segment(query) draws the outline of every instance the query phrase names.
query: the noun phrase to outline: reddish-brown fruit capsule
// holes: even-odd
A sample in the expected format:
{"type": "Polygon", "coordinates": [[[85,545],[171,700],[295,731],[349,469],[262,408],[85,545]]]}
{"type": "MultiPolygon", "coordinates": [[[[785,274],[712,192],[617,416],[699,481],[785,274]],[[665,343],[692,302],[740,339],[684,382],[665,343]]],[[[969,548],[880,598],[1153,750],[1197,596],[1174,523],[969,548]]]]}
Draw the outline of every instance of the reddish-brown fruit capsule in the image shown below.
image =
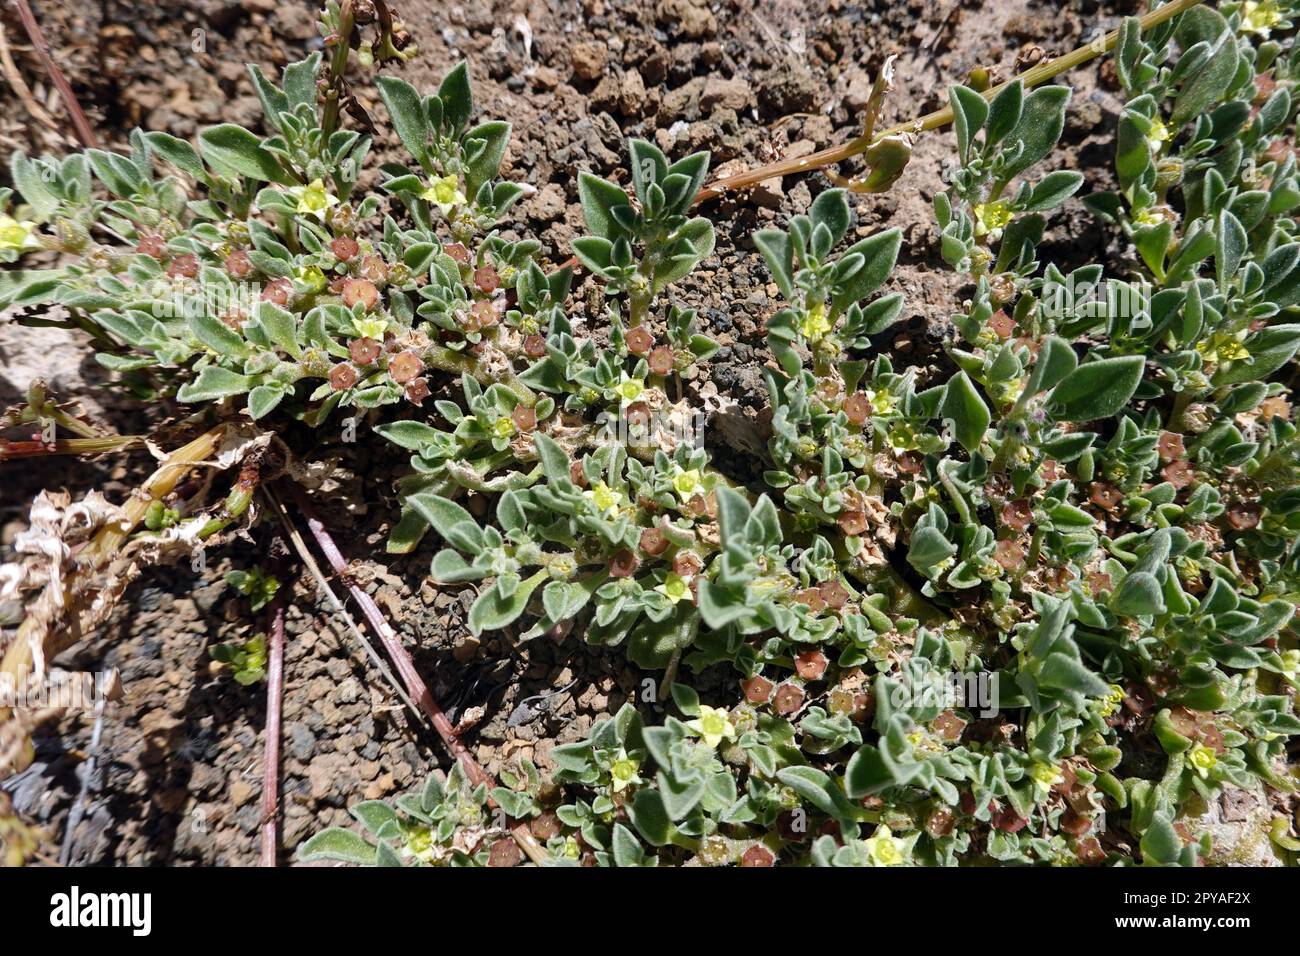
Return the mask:
{"type": "Polygon", "coordinates": [[[849,599],[849,593],[842,583],[838,581],[829,581],[820,585],[819,589],[823,600],[830,609],[837,610],[843,608],[849,599]]]}
{"type": "Polygon", "coordinates": [[[365,279],[349,279],[344,283],[342,296],[344,304],[351,309],[360,303],[365,311],[373,309],[378,301],[378,291],[373,282],[365,279]]]}
{"type": "Polygon", "coordinates": [[[673,350],[667,346],[659,346],[650,352],[647,360],[650,372],[655,375],[663,377],[673,371],[675,358],[673,350]]]}
{"type": "Polygon", "coordinates": [[[487,329],[495,325],[497,321],[497,314],[492,302],[485,300],[479,300],[471,307],[477,329],[487,329]]]}
{"type": "Polygon", "coordinates": [[[443,246],[443,252],[459,264],[467,266],[470,262],[470,254],[464,245],[460,243],[451,243],[443,246]]]}
{"type": "Polygon", "coordinates": [[[1123,493],[1113,485],[1101,482],[1092,482],[1089,487],[1089,497],[1091,502],[1106,511],[1110,512],[1115,510],[1123,501],[1123,493]]]}
{"type": "Polygon", "coordinates": [[[897,455],[896,461],[898,469],[901,474],[914,475],[921,473],[923,466],[923,460],[920,455],[912,451],[906,451],[897,455]]]}
{"type": "Polygon", "coordinates": [[[352,361],[359,365],[370,365],[376,361],[381,353],[382,347],[378,341],[368,337],[363,337],[350,341],[349,346],[349,355],[352,361]]]}
{"type": "Polygon", "coordinates": [[[574,461],[570,463],[570,478],[572,482],[580,487],[586,487],[588,483],[581,461],[574,461]]]}
{"type": "Polygon", "coordinates": [[[654,336],[643,326],[637,326],[627,331],[626,341],[629,351],[633,354],[640,356],[646,355],[654,346],[654,336]]]}
{"type": "Polygon", "coordinates": [[[1011,540],[1003,540],[996,543],[993,556],[996,563],[1007,571],[1015,571],[1021,567],[1024,559],[1024,550],[1018,542],[1011,540]]]}
{"type": "Polygon", "coordinates": [[[243,279],[250,275],[254,270],[253,264],[247,252],[243,250],[236,250],[226,257],[224,264],[226,271],[234,278],[243,279]]]}
{"type": "Polygon", "coordinates": [[[925,828],[932,837],[941,837],[949,835],[953,832],[956,822],[956,815],[949,809],[945,807],[934,809],[926,819],[925,828]]]}
{"type": "Polygon", "coordinates": [[[532,819],[529,825],[534,836],[540,840],[545,841],[562,833],[562,826],[561,822],[555,813],[550,811],[546,811],[532,819]]]}
{"type": "Polygon", "coordinates": [[[973,815],[977,810],[973,794],[969,790],[961,793],[959,800],[959,807],[962,813],[969,815],[973,815]]]}
{"type": "Polygon", "coordinates": [[[1258,526],[1261,516],[1261,508],[1259,504],[1254,502],[1239,502],[1230,506],[1226,513],[1229,524],[1236,530],[1249,530],[1258,526]]]}
{"type": "Polygon", "coordinates": [[[1160,457],[1167,462],[1182,458],[1186,455],[1183,436],[1174,432],[1162,431],[1159,436],[1156,447],[1160,457]]]}
{"type": "Polygon", "coordinates": [[[638,570],[639,561],[634,552],[628,549],[622,549],[611,556],[609,563],[609,572],[611,577],[616,578],[630,577],[638,570]]]}
{"type": "Polygon", "coordinates": [[[659,556],[665,552],[669,543],[668,539],[662,529],[656,527],[644,529],[641,533],[639,543],[640,550],[650,556],[659,556]]]}
{"type": "Polygon", "coordinates": [[[282,307],[288,305],[293,296],[293,287],[291,281],[286,278],[276,278],[268,283],[261,293],[261,299],[282,307]]]}
{"type": "Polygon", "coordinates": [[[1088,585],[1093,595],[1109,592],[1113,586],[1110,573],[1094,571],[1089,573],[1087,580],[1088,585]]]}
{"type": "Polygon", "coordinates": [[[539,358],[544,357],[547,353],[546,338],[539,334],[532,334],[524,338],[523,345],[524,353],[531,358],[539,358]]]}
{"type": "Polygon", "coordinates": [[[1016,328],[1016,324],[1014,320],[1003,311],[997,310],[989,319],[989,328],[1001,339],[1010,339],[1016,328]]]}
{"type": "Polygon", "coordinates": [[[155,235],[142,235],[138,240],[135,251],[140,254],[156,258],[160,258],[164,255],[165,249],[165,243],[161,236],[155,235]]]}
{"type": "Polygon", "coordinates": [[[855,392],[846,398],[843,405],[843,409],[847,418],[851,423],[861,425],[867,421],[871,413],[870,401],[865,394],[855,392]]]}
{"type": "Polygon", "coordinates": [[[694,552],[689,550],[680,550],[672,559],[672,570],[681,577],[688,578],[693,576],[703,570],[703,559],[694,552]]]}
{"type": "Polygon", "coordinates": [[[535,408],[520,404],[515,407],[511,415],[511,419],[516,429],[521,432],[531,432],[536,428],[537,420],[535,408]]]}
{"type": "Polygon", "coordinates": [[[378,282],[385,281],[388,276],[388,266],[380,257],[373,255],[367,255],[360,262],[359,273],[362,278],[371,282],[378,282]]]}
{"type": "Polygon", "coordinates": [[[337,259],[344,262],[348,261],[354,257],[359,253],[359,245],[355,238],[347,236],[342,236],[334,239],[331,243],[331,250],[337,259]]]}
{"type": "Polygon", "coordinates": [[[193,278],[198,275],[199,267],[197,257],[192,254],[184,254],[174,258],[167,270],[167,275],[174,278],[178,277],[193,278]]]}
{"type": "Polygon", "coordinates": [[[803,652],[795,656],[795,668],[800,677],[808,681],[820,680],[826,671],[829,662],[824,653],[816,649],[803,652]]]}
{"type": "Polygon", "coordinates": [[[1185,460],[1169,463],[1161,472],[1163,477],[1176,488],[1181,489],[1191,485],[1195,479],[1194,469],[1191,463],[1185,460]]]}
{"type": "Polygon", "coordinates": [[[742,680],[742,685],[746,698],[750,703],[759,704],[767,702],[771,697],[775,685],[769,680],[758,675],[742,680]]]}
{"type": "Polygon", "coordinates": [[[388,370],[389,374],[398,385],[405,384],[416,378],[423,370],[423,364],[420,358],[414,352],[405,351],[393,356],[389,361],[388,370]]]}
{"type": "Polygon", "coordinates": [[[741,867],[773,867],[775,858],[773,853],[763,845],[756,844],[745,851],[742,855],[740,863],[741,867]]]}
{"type": "Polygon", "coordinates": [[[933,728],[945,739],[951,741],[959,740],[966,726],[966,722],[959,717],[951,710],[946,710],[933,720],[933,728]]]}
{"type": "Polygon", "coordinates": [[[1033,522],[1033,513],[1030,501],[1022,498],[1010,501],[1003,505],[1001,512],[1001,521],[1003,525],[1015,531],[1025,531],[1033,522]]]}
{"type": "Polygon", "coordinates": [[[421,405],[425,399],[429,397],[431,393],[426,379],[422,377],[418,377],[406,383],[404,390],[406,399],[416,405],[421,405]]]}
{"type": "Polygon", "coordinates": [[[776,690],[773,702],[773,706],[777,713],[784,716],[794,713],[803,705],[804,693],[801,688],[793,684],[783,683],[776,690]]]}
{"type": "Polygon", "coordinates": [[[625,418],[629,426],[636,429],[649,429],[652,415],[649,404],[639,401],[629,405],[624,413],[625,418]]]}
{"type": "Polygon", "coordinates": [[[330,370],[329,381],[332,388],[337,391],[345,390],[355,385],[358,379],[358,374],[355,368],[347,363],[339,363],[330,370]]]}
{"type": "Polygon", "coordinates": [[[509,838],[497,840],[491,847],[489,853],[489,867],[513,867],[519,864],[521,860],[521,853],[515,841],[509,838]]]}
{"type": "Polygon", "coordinates": [[[994,828],[1008,833],[1015,833],[1024,828],[1028,823],[1028,819],[1020,816],[1009,806],[998,809],[991,815],[990,823],[994,828]]]}
{"type": "Polygon", "coordinates": [[[848,536],[859,536],[865,533],[868,527],[867,517],[864,512],[854,510],[842,513],[837,520],[841,531],[848,536]]]}
{"type": "Polygon", "coordinates": [[[475,269],[473,277],[476,287],[482,292],[490,295],[499,287],[500,283],[499,275],[493,266],[488,263],[475,269]]]}
{"type": "Polygon", "coordinates": [[[806,588],[795,593],[794,600],[799,603],[807,605],[814,614],[824,609],[825,603],[821,591],[817,588],[806,588]]]}
{"type": "Polygon", "coordinates": [[[1090,831],[1092,826],[1091,816],[1078,814],[1072,810],[1067,810],[1062,816],[1059,823],[1060,829],[1074,836],[1082,836],[1090,831]]]}
{"type": "Polygon", "coordinates": [[[1080,863],[1086,866],[1097,866],[1103,864],[1106,858],[1106,854],[1097,838],[1093,836],[1089,836],[1078,841],[1075,850],[1076,856],[1080,863]]]}

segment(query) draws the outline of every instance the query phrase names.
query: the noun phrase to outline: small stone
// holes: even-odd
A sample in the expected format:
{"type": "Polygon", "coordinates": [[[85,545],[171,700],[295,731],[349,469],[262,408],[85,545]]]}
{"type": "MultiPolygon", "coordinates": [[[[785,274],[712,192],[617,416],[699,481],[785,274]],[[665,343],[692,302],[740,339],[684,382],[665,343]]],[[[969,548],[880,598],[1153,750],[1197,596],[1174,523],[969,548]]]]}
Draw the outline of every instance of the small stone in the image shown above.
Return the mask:
{"type": "Polygon", "coordinates": [[[248,783],[242,779],[238,779],[231,784],[229,791],[229,796],[232,803],[236,806],[240,806],[249,800],[254,795],[254,788],[248,783]]]}
{"type": "Polygon", "coordinates": [[[574,45],[571,52],[571,63],[574,73],[581,79],[587,81],[593,81],[597,79],[604,73],[608,58],[608,51],[604,44],[592,41],[584,41],[574,45]]]}

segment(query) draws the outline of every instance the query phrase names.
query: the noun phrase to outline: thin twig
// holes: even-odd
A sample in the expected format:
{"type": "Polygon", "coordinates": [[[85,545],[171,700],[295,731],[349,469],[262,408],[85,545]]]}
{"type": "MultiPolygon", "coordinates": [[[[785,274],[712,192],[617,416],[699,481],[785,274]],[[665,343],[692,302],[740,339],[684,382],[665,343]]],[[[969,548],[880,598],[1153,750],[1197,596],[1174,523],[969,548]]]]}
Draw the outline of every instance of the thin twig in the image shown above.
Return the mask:
{"type": "MultiPolygon", "coordinates": [[[[277,864],[279,846],[277,829],[280,786],[279,774],[282,730],[283,668],[285,641],[285,619],[289,588],[282,581],[272,602],[271,623],[268,649],[267,692],[263,781],[260,805],[261,809],[261,866],[274,868],[277,864]]],[[[282,577],[285,570],[285,547],[281,538],[277,537],[272,545],[272,573],[282,577]]]]}
{"type": "Polygon", "coordinates": [[[23,103],[30,116],[38,122],[58,132],[58,124],[38,102],[23,79],[12,58],[4,25],[0,22],[0,65],[10,85],[23,103]]]}
{"type": "MultiPolygon", "coordinates": [[[[848,143],[826,149],[801,157],[785,160],[716,180],[702,188],[693,200],[696,205],[721,196],[728,192],[749,187],[766,180],[790,174],[812,172],[857,156],[885,137],[904,133],[915,134],[940,128],[953,122],[952,108],[948,107],[871,135],[860,135],[848,143]]],[[[1118,42],[1119,34],[1117,30],[1061,56],[1037,65],[1018,76],[983,93],[986,99],[991,99],[1018,78],[1025,88],[1033,87],[1110,51],[1118,42]]],[[[1143,32],[1199,4],[1205,0],[1175,0],[1149,13],[1140,18],[1143,32]]]]}
{"type": "Polygon", "coordinates": [[[90,148],[97,146],[97,139],[71,87],[63,73],[52,58],[42,31],[26,0],[14,0],[22,24],[47,74],[57,89],[69,114],[76,135],[83,147],[90,148]]]}
{"type": "MultiPolygon", "coordinates": [[[[353,599],[360,607],[372,630],[377,634],[397,669],[408,692],[431,722],[448,750],[459,762],[472,785],[486,784],[490,790],[496,786],[495,779],[482,768],[458,735],[416,668],[413,659],[370,595],[352,579],[342,554],[319,518],[303,490],[296,482],[281,478],[281,485],[287,490],[334,573],[345,585],[353,599]]],[[[542,864],[549,858],[526,824],[519,823],[511,828],[511,834],[521,849],[534,863],[542,864]]],[[[487,803],[493,809],[497,808],[497,802],[489,796],[487,803]]]]}
{"type": "Polygon", "coordinates": [[[106,699],[101,696],[96,701],[94,712],[95,718],[89,750],[81,768],[82,776],[78,794],[69,812],[63,843],[61,847],[58,862],[63,866],[70,865],[75,832],[84,814],[85,806],[90,790],[97,785],[96,781],[98,758],[101,747],[106,699]]]}

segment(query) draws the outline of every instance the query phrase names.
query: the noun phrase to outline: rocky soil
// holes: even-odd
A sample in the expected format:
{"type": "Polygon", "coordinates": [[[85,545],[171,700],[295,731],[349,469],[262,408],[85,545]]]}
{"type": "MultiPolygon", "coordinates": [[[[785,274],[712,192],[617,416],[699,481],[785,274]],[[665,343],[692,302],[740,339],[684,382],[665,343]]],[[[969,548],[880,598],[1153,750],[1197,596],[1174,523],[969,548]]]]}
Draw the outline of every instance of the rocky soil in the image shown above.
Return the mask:
{"type": "MultiPolygon", "coordinates": [[[[515,124],[506,173],[536,187],[515,228],[537,234],[558,262],[581,227],[575,175],[583,169],[624,180],[622,143],[629,134],[652,138],[671,153],[708,149],[724,171],[803,154],[851,138],[874,76],[888,54],[900,57],[885,119],[895,123],[946,104],[946,86],[982,66],[1002,77],[1114,27],[1133,2],[1002,0],[762,0],[552,0],[447,3],[399,0],[393,4],[422,49],[403,72],[418,87],[430,87],[458,59],[469,58],[480,113],[515,124]]],[[[85,816],[71,837],[71,860],[84,864],[249,864],[256,861],[265,687],[241,687],[211,665],[207,648],[266,628],[220,577],[265,548],[270,528],[209,558],[207,569],[165,568],[138,582],[109,626],[58,661],[69,670],[120,668],[126,695],[107,711],[100,768],[85,816]]],[[[489,771],[526,755],[544,764],[549,747],[584,736],[593,719],[642,694],[645,675],[572,636],[517,646],[472,639],[461,623],[472,593],[436,589],[425,579],[429,550],[392,560],[382,545],[395,514],[390,479],[405,463],[376,445],[346,445],[328,436],[322,453],[338,466],[318,504],[360,576],[398,627],[435,691],[489,771]]],[[[312,3],[272,0],[71,3],[33,2],[53,50],[106,143],[121,144],[134,124],[186,136],[222,120],[260,127],[259,108],[242,63],[250,59],[271,73],[319,45],[312,3]]],[[[347,804],[405,791],[448,760],[437,741],[411,720],[307,576],[295,581],[288,619],[282,808],[284,860],[311,832],[346,819],[347,804]]],[[[761,330],[776,295],[749,238],[751,231],[804,210],[826,179],[816,176],[774,182],[713,205],[719,249],[679,291],[725,346],[712,361],[712,382],[742,408],[743,420],[710,436],[717,444],[742,444],[761,432],[765,399],[760,370],[767,356],[761,330]]],[[[906,240],[892,283],[906,293],[906,323],[880,343],[899,365],[927,366],[950,310],[961,295],[939,257],[931,204],[952,150],[951,133],[923,136],[906,174],[891,194],[856,198],[859,233],[900,225],[906,240]]],[[[83,342],[70,333],[34,332],[0,322],[0,401],[12,401],[37,376],[121,432],[159,425],[133,402],[110,392],[83,342]]],[[[49,729],[33,767],[2,784],[22,814],[44,827],[56,849],[62,842],[89,743],[91,720],[78,716],[49,729]]],[[[41,488],[100,489],[119,501],[152,466],[140,453],[110,460],[0,466],[0,559],[23,526],[30,497],[41,488]]],[[[0,150],[61,151],[69,144],[59,105],[7,4],[1,13],[9,60],[28,95],[9,98],[0,125],[0,150]]],[[[1086,172],[1091,188],[1107,188],[1117,102],[1095,63],[1069,76],[1076,90],[1058,165],[1086,172]]],[[[1080,262],[1120,256],[1075,201],[1051,222],[1051,257],[1080,262]]],[[[378,117],[384,112],[373,87],[358,83],[358,98],[378,117]]]]}

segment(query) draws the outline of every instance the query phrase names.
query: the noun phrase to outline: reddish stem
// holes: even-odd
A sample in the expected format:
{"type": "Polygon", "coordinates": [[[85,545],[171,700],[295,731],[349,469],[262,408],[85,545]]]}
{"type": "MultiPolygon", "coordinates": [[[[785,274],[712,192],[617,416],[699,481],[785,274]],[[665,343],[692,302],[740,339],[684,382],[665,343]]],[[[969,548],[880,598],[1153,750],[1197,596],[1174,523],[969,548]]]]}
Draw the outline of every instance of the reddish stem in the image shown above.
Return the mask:
{"type": "Polygon", "coordinates": [[[14,0],[22,24],[47,74],[57,89],[69,113],[75,133],[83,147],[92,148],[97,146],[97,139],[70,85],[61,70],[53,60],[41,29],[26,0],[14,0]]]}

